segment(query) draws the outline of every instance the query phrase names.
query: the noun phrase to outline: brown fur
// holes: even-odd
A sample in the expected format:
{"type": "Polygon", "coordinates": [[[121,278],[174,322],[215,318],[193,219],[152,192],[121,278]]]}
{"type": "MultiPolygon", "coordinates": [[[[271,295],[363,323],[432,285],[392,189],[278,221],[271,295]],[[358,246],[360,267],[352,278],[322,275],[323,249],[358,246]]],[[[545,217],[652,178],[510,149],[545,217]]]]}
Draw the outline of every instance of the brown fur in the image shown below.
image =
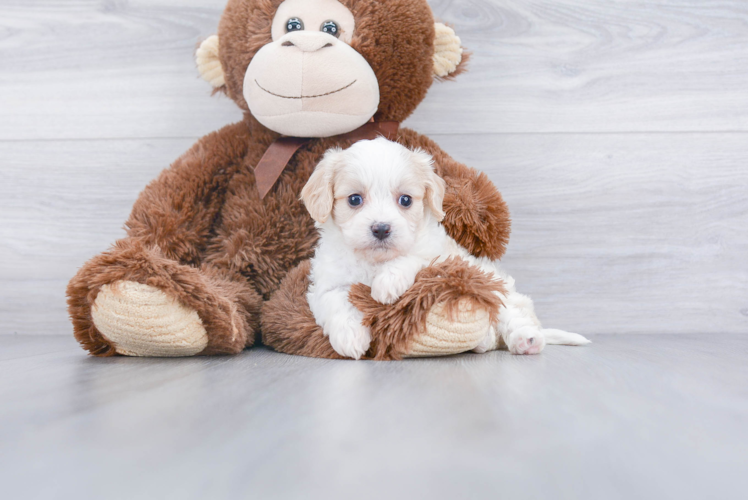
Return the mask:
{"type": "MultiPolygon", "coordinates": [[[[272,298],[289,271],[311,257],[318,237],[311,218],[299,200],[299,193],[325,151],[332,146],[349,147],[352,141],[334,137],[310,140],[294,156],[264,201],[259,199],[252,170],[277,134],[260,125],[248,111],[243,121],[206,136],[141,192],[127,223],[128,235],[109,251],[89,261],[70,282],[67,293],[76,338],[92,355],[114,355],[114,346],[96,330],[89,312],[102,285],[127,279],[154,286],[198,312],[210,339],[204,354],[235,353],[254,343],[262,315],[264,341],[284,352],[335,358],[326,340],[317,335],[300,287],[304,284],[299,267],[285,282],[292,288],[274,295],[285,308],[274,314],[267,303],[261,316],[262,301],[272,298]]],[[[356,15],[357,27],[352,44],[371,64],[380,81],[381,99],[377,120],[404,120],[422,100],[430,86],[434,31],[432,14],[425,0],[342,0],[356,15]]],[[[501,257],[509,235],[508,211],[500,195],[486,176],[453,160],[431,140],[402,128],[397,141],[411,147],[420,146],[434,156],[437,171],[447,182],[445,226],[449,234],[476,256],[501,257]]],[[[244,73],[255,52],[270,39],[270,20],[280,0],[230,0],[220,24],[221,60],[226,72],[226,92],[242,109],[247,109],[241,90],[244,73]]],[[[379,341],[377,350],[397,356],[414,330],[406,330],[391,342],[379,341]]],[[[449,281],[454,290],[470,290],[476,277],[466,273],[449,281]]],[[[421,304],[435,302],[422,296],[421,304]]]]}

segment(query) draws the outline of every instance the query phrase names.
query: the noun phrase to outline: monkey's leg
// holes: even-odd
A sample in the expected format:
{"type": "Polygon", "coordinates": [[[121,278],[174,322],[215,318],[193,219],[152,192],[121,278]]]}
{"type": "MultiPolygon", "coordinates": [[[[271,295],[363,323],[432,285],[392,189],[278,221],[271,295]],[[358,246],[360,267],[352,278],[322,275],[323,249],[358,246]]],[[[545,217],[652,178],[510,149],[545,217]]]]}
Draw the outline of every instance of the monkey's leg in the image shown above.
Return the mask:
{"type": "Polygon", "coordinates": [[[207,266],[200,268],[188,266],[167,258],[156,248],[147,246],[134,237],[116,242],[113,248],[86,263],[71,281],[67,289],[69,309],[73,323],[75,336],[85,349],[97,356],[123,355],[165,357],[236,353],[253,343],[259,325],[260,297],[244,279],[234,279],[226,273],[207,266]]]}
{"type": "MultiPolygon", "coordinates": [[[[451,259],[444,262],[430,266],[420,272],[414,284],[394,305],[384,305],[372,300],[369,287],[357,285],[351,289],[351,302],[364,313],[364,323],[371,328],[372,342],[371,347],[364,358],[384,359],[398,359],[404,357],[435,356],[459,353],[474,349],[485,336],[501,304],[502,283],[460,259],[451,259]]],[[[306,301],[310,263],[306,261],[289,273],[278,290],[264,306],[262,314],[263,343],[281,352],[314,357],[339,358],[315,321],[306,301]]]]}
{"type": "Polygon", "coordinates": [[[178,356],[237,352],[253,340],[260,301],[249,284],[203,265],[205,249],[213,235],[223,207],[230,182],[244,167],[243,159],[253,141],[248,123],[240,122],[205,136],[148,185],[138,198],[127,223],[129,237],[116,243],[111,250],[94,258],[84,265],[68,286],[68,303],[76,337],[87,350],[97,355],[125,354],[155,356],[178,356]]]}
{"type": "Polygon", "coordinates": [[[372,356],[378,359],[397,359],[403,357],[441,356],[469,351],[477,347],[489,331],[490,325],[496,318],[502,302],[504,287],[502,281],[459,258],[454,257],[430,266],[420,271],[413,286],[394,304],[388,307],[373,300],[368,287],[359,284],[352,289],[351,300],[364,314],[364,323],[370,326],[372,338],[372,356]]]}

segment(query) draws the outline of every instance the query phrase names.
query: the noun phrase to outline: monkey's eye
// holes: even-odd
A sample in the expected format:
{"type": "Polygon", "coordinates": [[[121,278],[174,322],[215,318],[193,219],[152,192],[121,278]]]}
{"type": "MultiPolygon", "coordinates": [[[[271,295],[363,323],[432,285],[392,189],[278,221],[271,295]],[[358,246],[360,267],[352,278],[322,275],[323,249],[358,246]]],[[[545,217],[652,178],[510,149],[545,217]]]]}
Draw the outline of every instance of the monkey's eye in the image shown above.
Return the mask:
{"type": "Polygon", "coordinates": [[[325,33],[329,34],[337,38],[340,34],[339,28],[336,22],[332,21],[333,20],[328,20],[321,24],[320,30],[325,33]]]}
{"type": "Polygon", "coordinates": [[[289,19],[286,24],[286,32],[300,31],[304,29],[304,26],[302,20],[294,17],[289,19]]]}
{"type": "Polygon", "coordinates": [[[407,195],[401,195],[399,199],[399,203],[402,207],[407,208],[411,206],[412,204],[412,200],[411,196],[407,195]]]}
{"type": "Polygon", "coordinates": [[[359,194],[353,194],[348,197],[348,204],[352,207],[357,207],[363,204],[363,197],[359,194]]]}

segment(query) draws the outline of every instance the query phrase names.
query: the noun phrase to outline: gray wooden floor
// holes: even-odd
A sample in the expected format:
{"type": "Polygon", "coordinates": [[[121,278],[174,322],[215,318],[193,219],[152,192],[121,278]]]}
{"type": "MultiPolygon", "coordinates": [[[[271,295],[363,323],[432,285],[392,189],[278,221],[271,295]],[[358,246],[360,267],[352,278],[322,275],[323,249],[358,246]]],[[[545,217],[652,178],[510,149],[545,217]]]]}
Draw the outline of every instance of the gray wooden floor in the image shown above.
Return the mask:
{"type": "Polygon", "coordinates": [[[589,347],[550,347],[539,356],[517,357],[504,352],[396,362],[356,362],[319,360],[282,355],[260,348],[235,357],[179,359],[87,358],[69,337],[0,336],[0,485],[3,499],[107,499],[162,498],[194,499],[253,498],[439,498],[658,499],[745,499],[748,485],[748,335],[658,335],[635,336],[601,335],[589,347]]]}

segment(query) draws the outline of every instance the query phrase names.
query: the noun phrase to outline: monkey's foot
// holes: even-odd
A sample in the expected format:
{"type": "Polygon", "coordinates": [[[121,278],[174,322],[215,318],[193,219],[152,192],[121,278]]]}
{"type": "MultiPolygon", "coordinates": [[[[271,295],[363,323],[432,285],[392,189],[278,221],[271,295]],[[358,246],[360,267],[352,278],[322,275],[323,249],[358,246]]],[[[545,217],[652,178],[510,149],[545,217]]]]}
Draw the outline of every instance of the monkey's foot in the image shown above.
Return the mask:
{"type": "Polygon", "coordinates": [[[103,336],[113,344],[117,353],[130,356],[167,357],[191,356],[199,353],[205,349],[208,343],[208,335],[197,312],[183,305],[157,288],[131,281],[120,281],[102,287],[91,309],[91,314],[95,326],[103,336]]]}
{"type": "Polygon", "coordinates": [[[440,356],[469,351],[476,348],[486,336],[490,326],[490,317],[488,312],[485,308],[477,307],[471,300],[461,300],[454,306],[452,312],[443,302],[432,307],[427,317],[424,331],[411,339],[410,346],[404,357],[415,357],[440,356]]]}
{"type": "Polygon", "coordinates": [[[230,354],[237,353],[253,343],[257,331],[262,298],[242,279],[238,279],[224,270],[206,265],[195,267],[179,263],[164,256],[159,248],[149,246],[134,238],[119,241],[109,250],[88,261],[67,285],[68,309],[74,328],[75,337],[87,351],[96,356],[120,355],[166,357],[230,354]]]}

